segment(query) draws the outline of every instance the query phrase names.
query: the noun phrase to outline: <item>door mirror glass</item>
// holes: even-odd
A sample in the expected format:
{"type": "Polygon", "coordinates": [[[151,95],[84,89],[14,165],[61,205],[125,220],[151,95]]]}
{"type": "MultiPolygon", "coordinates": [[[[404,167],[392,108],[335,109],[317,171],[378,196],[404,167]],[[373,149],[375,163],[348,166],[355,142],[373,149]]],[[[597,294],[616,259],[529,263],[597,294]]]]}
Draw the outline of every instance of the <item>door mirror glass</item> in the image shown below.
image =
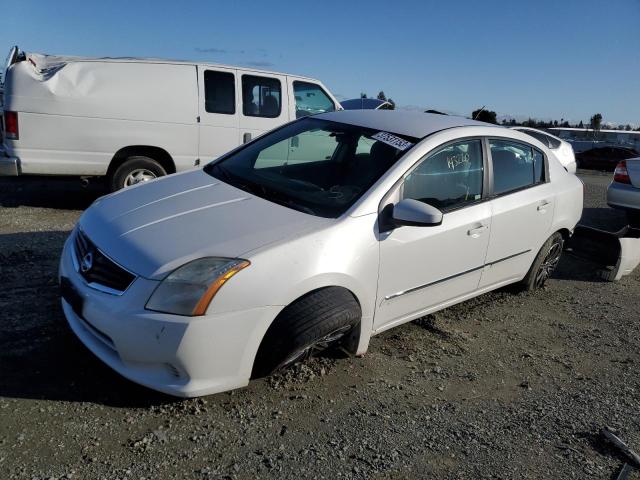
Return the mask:
{"type": "Polygon", "coordinates": [[[443,213],[435,207],[417,200],[411,199],[403,199],[393,207],[392,217],[395,224],[400,226],[404,225],[409,226],[436,226],[441,224],[443,219],[443,213]]]}

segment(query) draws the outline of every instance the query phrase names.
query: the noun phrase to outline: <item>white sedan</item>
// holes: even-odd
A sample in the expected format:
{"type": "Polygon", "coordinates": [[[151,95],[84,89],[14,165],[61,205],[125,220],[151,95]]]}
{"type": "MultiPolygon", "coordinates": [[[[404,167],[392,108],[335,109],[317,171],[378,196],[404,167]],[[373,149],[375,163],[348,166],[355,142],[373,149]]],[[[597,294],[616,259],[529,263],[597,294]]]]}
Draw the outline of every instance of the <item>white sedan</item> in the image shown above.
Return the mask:
{"type": "Polygon", "coordinates": [[[246,386],[250,378],[266,375],[302,359],[315,350],[338,344],[355,354],[365,354],[371,336],[491,290],[517,282],[530,291],[542,287],[558,263],[565,239],[570,236],[582,212],[583,188],[581,182],[562,167],[546,145],[521,132],[457,117],[405,112],[368,110],[327,113],[294,121],[251,142],[200,169],[158,179],[99,199],[85,212],[64,246],[60,266],[63,310],[73,331],[92,352],[123,376],[148,387],[179,396],[199,396],[246,386]]]}

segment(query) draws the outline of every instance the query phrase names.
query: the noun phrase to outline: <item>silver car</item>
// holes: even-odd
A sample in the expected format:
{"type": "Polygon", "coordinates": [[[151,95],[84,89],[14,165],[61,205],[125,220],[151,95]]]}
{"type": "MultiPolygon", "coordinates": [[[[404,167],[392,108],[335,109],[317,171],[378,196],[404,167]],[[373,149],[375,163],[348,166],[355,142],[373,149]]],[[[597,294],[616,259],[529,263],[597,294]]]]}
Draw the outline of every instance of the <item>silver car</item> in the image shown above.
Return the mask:
{"type": "Polygon", "coordinates": [[[634,158],[625,160],[619,162],[615,168],[613,180],[609,186],[607,192],[607,202],[610,207],[626,210],[630,226],[640,227],[640,158],[634,158]]]}
{"type": "Polygon", "coordinates": [[[102,360],[130,380],[180,397],[210,394],[248,385],[249,380],[288,366],[319,349],[338,344],[355,354],[365,354],[372,336],[435,311],[508,284],[520,283],[525,290],[541,288],[558,263],[565,241],[582,215],[582,183],[567,172],[546,145],[523,133],[459,117],[379,110],[352,110],[303,118],[266,134],[199,169],[147,182],[97,200],[84,214],[65,245],[60,266],[63,310],[74,333],[102,360]]]}

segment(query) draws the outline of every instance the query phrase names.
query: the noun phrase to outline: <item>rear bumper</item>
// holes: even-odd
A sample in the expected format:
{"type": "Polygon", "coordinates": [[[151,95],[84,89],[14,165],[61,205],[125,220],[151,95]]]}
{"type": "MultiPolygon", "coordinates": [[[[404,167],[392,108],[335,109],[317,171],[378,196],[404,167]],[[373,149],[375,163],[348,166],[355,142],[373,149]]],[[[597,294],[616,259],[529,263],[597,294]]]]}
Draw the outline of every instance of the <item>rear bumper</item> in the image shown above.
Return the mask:
{"type": "Polygon", "coordinates": [[[7,156],[5,150],[0,145],[0,176],[19,176],[19,159],[15,157],[11,157],[7,156]]]}
{"type": "Polygon", "coordinates": [[[616,182],[612,182],[607,189],[607,201],[608,205],[614,208],[618,208],[636,210],[640,210],[640,189],[628,184],[625,184],[616,182]]]}

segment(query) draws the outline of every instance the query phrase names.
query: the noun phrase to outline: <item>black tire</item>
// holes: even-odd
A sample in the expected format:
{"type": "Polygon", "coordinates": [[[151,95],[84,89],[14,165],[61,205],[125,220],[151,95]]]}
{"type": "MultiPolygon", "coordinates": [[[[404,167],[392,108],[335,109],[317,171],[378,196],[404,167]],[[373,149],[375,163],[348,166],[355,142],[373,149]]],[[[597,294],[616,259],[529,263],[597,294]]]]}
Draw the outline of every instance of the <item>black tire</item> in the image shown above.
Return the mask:
{"type": "Polygon", "coordinates": [[[268,330],[260,346],[255,360],[252,374],[253,378],[266,376],[306,358],[315,352],[337,345],[359,324],[361,317],[361,309],[355,298],[348,290],[337,287],[327,287],[309,293],[283,309],[268,330]]]}
{"type": "Polygon", "coordinates": [[[160,163],[151,158],[143,156],[131,156],[110,175],[109,182],[109,187],[111,191],[116,191],[132,185],[129,181],[135,172],[145,172],[145,178],[149,179],[165,176],[167,173],[160,163]]]}
{"type": "Polygon", "coordinates": [[[560,233],[556,232],[547,240],[538,253],[527,274],[520,284],[522,290],[527,291],[532,291],[542,288],[557,266],[559,262],[563,249],[564,243],[563,237],[560,233]]]}

